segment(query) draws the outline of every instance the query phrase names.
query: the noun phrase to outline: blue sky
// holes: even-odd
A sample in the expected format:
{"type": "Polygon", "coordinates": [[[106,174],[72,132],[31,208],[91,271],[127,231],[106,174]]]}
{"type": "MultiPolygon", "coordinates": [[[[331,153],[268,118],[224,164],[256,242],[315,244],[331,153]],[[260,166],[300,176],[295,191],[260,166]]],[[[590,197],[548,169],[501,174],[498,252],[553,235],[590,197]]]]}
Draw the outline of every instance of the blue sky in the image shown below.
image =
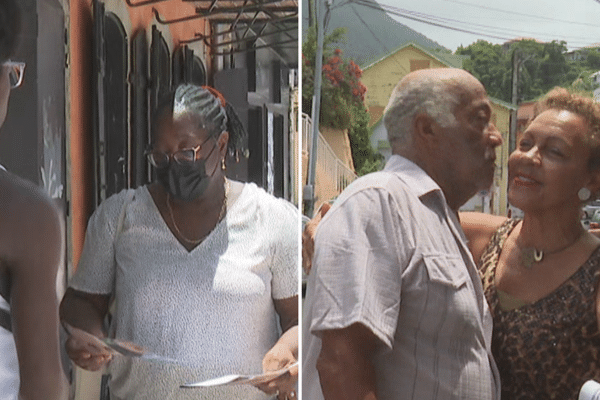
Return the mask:
{"type": "Polygon", "coordinates": [[[424,0],[418,1],[408,0],[377,0],[381,5],[393,7],[401,12],[421,19],[434,20],[437,24],[447,25],[460,29],[477,32],[475,34],[462,32],[435,26],[392,15],[395,19],[434,40],[453,51],[460,45],[469,45],[480,38],[494,43],[504,43],[506,38],[523,37],[531,37],[542,41],[565,40],[570,50],[600,42],[600,0],[514,0],[492,1],[470,0],[424,0]],[[498,38],[483,35],[487,34],[498,38]]]}

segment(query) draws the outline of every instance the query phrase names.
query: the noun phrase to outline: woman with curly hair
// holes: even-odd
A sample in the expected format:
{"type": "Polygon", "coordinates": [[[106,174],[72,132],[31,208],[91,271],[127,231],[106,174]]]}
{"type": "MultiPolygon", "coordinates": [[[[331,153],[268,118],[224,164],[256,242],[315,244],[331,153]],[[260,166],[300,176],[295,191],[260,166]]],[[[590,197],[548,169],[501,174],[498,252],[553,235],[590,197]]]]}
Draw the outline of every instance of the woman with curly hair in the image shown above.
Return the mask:
{"type": "Polygon", "coordinates": [[[475,213],[461,213],[461,224],[468,238],[474,259],[479,262],[486,296],[494,318],[492,349],[501,375],[502,399],[577,399],[580,388],[587,379],[600,380],[600,239],[583,228],[580,219],[582,205],[600,195],[600,106],[591,99],[573,94],[564,89],[555,88],[538,103],[535,118],[518,138],[516,150],[508,158],[509,175],[508,198],[510,203],[524,212],[523,219],[512,219],[475,213]]]}

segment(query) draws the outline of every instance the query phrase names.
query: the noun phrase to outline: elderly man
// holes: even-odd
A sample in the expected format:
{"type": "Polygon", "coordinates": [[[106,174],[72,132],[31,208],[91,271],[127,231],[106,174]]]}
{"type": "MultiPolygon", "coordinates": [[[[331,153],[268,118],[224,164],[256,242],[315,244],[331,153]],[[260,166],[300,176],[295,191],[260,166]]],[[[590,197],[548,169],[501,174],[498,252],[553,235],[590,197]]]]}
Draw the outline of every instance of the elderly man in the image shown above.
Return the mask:
{"type": "Polygon", "coordinates": [[[484,88],[479,81],[461,69],[428,69],[410,73],[398,83],[391,96],[384,118],[393,154],[383,171],[360,178],[342,192],[316,232],[313,269],[309,276],[307,299],[305,310],[303,398],[313,400],[324,399],[469,399],[476,400],[499,399],[499,378],[490,350],[492,322],[477,270],[469,251],[457,217],[457,209],[478,191],[490,187],[495,169],[495,149],[503,140],[490,120],[491,107],[484,88]]]}

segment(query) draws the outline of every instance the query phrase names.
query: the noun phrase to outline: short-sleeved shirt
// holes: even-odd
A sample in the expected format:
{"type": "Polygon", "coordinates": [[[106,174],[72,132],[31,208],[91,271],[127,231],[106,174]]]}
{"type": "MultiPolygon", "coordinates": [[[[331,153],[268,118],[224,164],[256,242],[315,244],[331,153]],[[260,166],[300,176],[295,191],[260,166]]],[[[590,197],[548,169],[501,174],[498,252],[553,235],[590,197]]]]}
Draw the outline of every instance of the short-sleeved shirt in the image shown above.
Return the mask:
{"type": "Polygon", "coordinates": [[[370,174],[353,182],[338,198],[319,226],[316,235],[313,268],[309,276],[304,313],[303,336],[303,398],[314,400],[323,399],[315,363],[321,349],[320,331],[341,329],[358,322],[369,328],[382,343],[373,358],[375,368],[378,399],[437,399],[476,400],[499,399],[499,379],[490,349],[492,321],[483,292],[480,277],[466,245],[466,241],[456,216],[449,208],[439,187],[419,166],[395,154],[389,161],[384,171],[370,174]]]}
{"type": "Polygon", "coordinates": [[[298,214],[295,208],[285,200],[275,198],[253,184],[246,184],[234,204],[229,207],[225,217],[202,243],[189,252],[180,244],[166,225],[146,187],[136,189],[133,197],[127,204],[125,191],[111,197],[103,203],[90,219],[79,268],[70,284],[76,290],[98,294],[114,294],[116,301],[113,329],[115,337],[134,342],[157,354],[178,361],[173,364],[118,357],[110,363],[109,372],[112,376],[110,387],[112,399],[265,399],[270,397],[250,385],[228,386],[205,389],[179,389],[181,384],[206,380],[228,374],[256,374],[262,372],[262,358],[278,339],[280,334],[273,300],[298,296],[298,214]],[[125,206],[122,228],[117,233],[119,216],[125,206]]]}

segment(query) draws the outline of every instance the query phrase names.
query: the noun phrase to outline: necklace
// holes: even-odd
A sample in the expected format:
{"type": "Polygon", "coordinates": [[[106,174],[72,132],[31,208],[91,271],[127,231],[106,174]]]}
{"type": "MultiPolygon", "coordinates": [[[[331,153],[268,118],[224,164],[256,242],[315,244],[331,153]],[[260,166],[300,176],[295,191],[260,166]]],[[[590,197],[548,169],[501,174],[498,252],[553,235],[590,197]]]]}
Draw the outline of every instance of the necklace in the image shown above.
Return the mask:
{"type": "MultiPolygon", "coordinates": [[[[170,203],[170,194],[171,193],[167,192],[167,196],[166,203],[170,219],[175,230],[182,240],[187,243],[193,245],[197,245],[203,241],[214,229],[214,227],[205,235],[198,239],[188,239],[181,231],[178,227],[175,221],[172,209],[170,203]]],[[[230,185],[229,181],[225,177],[224,182],[224,199],[221,207],[217,224],[222,220],[225,214],[227,209],[227,205],[228,195],[230,189],[230,185]]]]}
{"type": "Polygon", "coordinates": [[[534,263],[538,263],[542,261],[545,256],[554,254],[559,253],[569,248],[579,241],[579,240],[583,235],[584,231],[582,230],[575,240],[560,248],[551,252],[545,252],[534,247],[521,248],[517,242],[517,247],[519,248],[521,255],[521,260],[523,265],[527,270],[531,269],[534,263]]]}

